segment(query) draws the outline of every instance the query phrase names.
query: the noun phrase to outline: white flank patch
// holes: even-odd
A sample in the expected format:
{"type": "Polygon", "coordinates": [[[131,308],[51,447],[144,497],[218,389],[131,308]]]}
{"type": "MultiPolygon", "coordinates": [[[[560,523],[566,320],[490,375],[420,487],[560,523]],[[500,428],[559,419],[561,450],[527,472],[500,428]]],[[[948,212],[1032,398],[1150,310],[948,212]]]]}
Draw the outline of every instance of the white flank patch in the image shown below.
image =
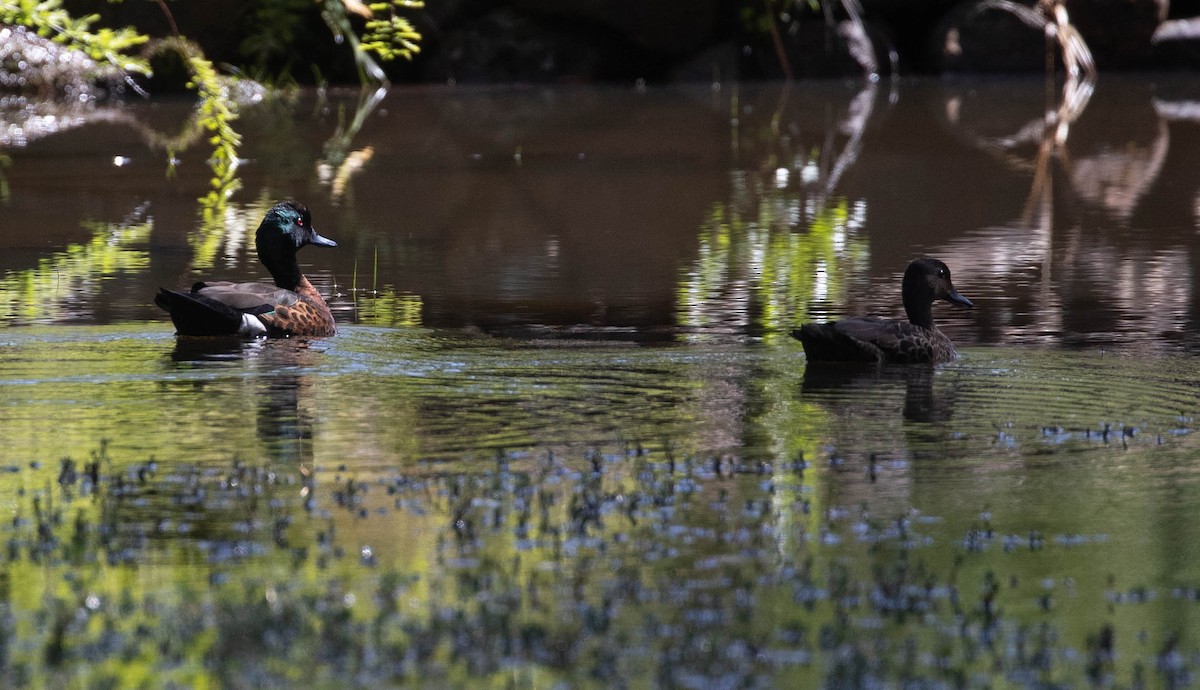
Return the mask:
{"type": "Polygon", "coordinates": [[[268,333],[265,325],[256,316],[249,314],[243,314],[242,319],[242,324],[238,331],[238,335],[260,336],[264,336],[268,333]]]}

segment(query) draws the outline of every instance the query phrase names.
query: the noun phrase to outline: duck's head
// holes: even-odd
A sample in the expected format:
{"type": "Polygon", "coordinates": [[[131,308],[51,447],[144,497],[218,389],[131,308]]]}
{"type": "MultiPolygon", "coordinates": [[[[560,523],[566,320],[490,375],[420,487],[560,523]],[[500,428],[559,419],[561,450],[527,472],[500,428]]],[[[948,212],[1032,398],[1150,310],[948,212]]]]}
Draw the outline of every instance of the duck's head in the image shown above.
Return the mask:
{"type": "Polygon", "coordinates": [[[262,221],[256,233],[256,248],[260,259],[274,277],[277,285],[291,289],[299,282],[299,269],[295,258],[297,250],[306,245],[335,247],[337,243],[318,234],[312,225],[310,213],[306,207],[293,201],[284,201],[273,206],[262,221]]]}
{"type": "Polygon", "coordinates": [[[318,234],[312,225],[310,212],[305,206],[291,201],[285,201],[277,204],[270,209],[259,227],[256,237],[256,245],[260,254],[265,250],[278,252],[282,249],[290,249],[292,253],[307,244],[322,246],[337,246],[335,242],[318,234]]]}
{"type": "Polygon", "coordinates": [[[902,285],[903,301],[911,322],[931,328],[932,322],[930,307],[934,301],[944,300],[966,308],[973,308],[973,303],[957,291],[952,282],[949,268],[941,261],[929,258],[921,258],[911,262],[905,272],[902,285]]]}

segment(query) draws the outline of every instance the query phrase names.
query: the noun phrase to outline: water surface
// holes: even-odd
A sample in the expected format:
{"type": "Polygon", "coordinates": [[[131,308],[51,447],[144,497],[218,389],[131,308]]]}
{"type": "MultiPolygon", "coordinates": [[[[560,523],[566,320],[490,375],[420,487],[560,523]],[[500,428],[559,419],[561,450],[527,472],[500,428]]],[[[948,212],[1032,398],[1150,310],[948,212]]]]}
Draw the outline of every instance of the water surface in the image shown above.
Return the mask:
{"type": "Polygon", "coordinates": [[[196,200],[208,191],[203,145],[177,135],[188,104],[128,103],[5,150],[0,266],[0,501],[9,512],[0,567],[6,569],[3,674],[12,683],[53,684],[85,674],[135,685],[142,672],[173,683],[473,685],[485,679],[527,687],[657,684],[690,687],[825,685],[1186,685],[1200,660],[1196,510],[1197,314],[1194,275],[1200,185],[1193,167],[1199,97],[1186,81],[1105,79],[1065,127],[1043,128],[1047,94],[1041,81],[832,83],[634,90],[610,88],[396,90],[375,104],[351,94],[311,95],[245,109],[241,191],[208,217],[196,200]],[[341,331],[333,339],[261,342],[179,341],[150,299],[159,285],[184,287],[199,276],[263,278],[250,238],[266,207],[284,195],[304,199],[337,250],[305,249],[304,268],[333,304],[341,331]],[[944,367],[850,370],[809,365],[787,332],[800,322],[852,313],[899,314],[898,275],[920,253],[944,259],[976,310],[935,309],[963,356],[944,367]]]}

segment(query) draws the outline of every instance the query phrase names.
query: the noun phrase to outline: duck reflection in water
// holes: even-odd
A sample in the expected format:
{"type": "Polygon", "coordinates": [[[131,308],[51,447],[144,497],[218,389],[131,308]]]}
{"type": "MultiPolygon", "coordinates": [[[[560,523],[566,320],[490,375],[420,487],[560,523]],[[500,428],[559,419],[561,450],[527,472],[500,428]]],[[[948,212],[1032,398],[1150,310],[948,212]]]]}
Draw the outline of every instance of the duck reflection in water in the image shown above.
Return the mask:
{"type": "MultiPolygon", "coordinates": [[[[269,451],[272,462],[295,465],[312,463],[313,398],[311,377],[303,372],[312,370],[319,353],[311,348],[313,342],[303,339],[270,339],[248,340],[233,337],[229,338],[178,338],[171,356],[174,366],[192,366],[203,369],[222,363],[239,364],[253,373],[256,414],[256,434],[261,442],[269,451]]],[[[197,380],[196,386],[219,385],[223,379],[214,378],[197,380]]]]}
{"type": "Polygon", "coordinates": [[[842,367],[807,367],[801,388],[804,398],[819,398],[836,412],[843,412],[848,416],[871,415],[873,409],[881,416],[895,416],[895,396],[891,394],[895,384],[904,383],[902,410],[903,419],[910,422],[929,423],[944,422],[952,419],[955,400],[954,387],[935,386],[935,369],[928,365],[915,364],[882,368],[842,367]],[[871,400],[866,400],[866,392],[871,392],[871,400]]]}

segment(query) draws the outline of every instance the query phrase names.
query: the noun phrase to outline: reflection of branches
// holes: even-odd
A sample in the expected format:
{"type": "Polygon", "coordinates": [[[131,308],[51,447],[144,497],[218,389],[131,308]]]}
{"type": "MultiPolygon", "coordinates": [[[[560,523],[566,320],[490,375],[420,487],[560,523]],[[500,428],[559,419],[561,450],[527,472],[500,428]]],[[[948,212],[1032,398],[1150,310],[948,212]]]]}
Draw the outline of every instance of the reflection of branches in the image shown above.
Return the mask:
{"type": "Polygon", "coordinates": [[[1038,152],[1033,167],[1033,180],[1022,216],[1028,223],[1036,206],[1049,199],[1052,186],[1050,168],[1051,161],[1057,158],[1069,174],[1072,165],[1066,145],[1071,125],[1081,116],[1093,94],[1096,70],[1090,51],[1076,27],[1071,22],[1062,0],[1040,0],[1034,9],[1008,0],[981,0],[972,12],[978,12],[988,9],[997,9],[1009,12],[1028,25],[1044,32],[1047,39],[1047,78],[1051,84],[1055,73],[1052,47],[1056,42],[1066,70],[1066,77],[1059,97],[1054,101],[1054,89],[1048,89],[1048,101],[1042,118],[1028,123],[1014,135],[1006,137],[972,137],[983,149],[994,151],[1016,167],[1023,167],[1020,157],[1013,157],[1008,153],[1015,147],[1036,142],[1038,152]]]}
{"type": "MultiPolygon", "coordinates": [[[[840,301],[850,278],[865,261],[869,247],[857,233],[865,218],[866,204],[837,195],[840,180],[860,156],[866,129],[873,115],[877,86],[868,82],[851,100],[842,117],[832,121],[822,116],[823,136],[814,142],[795,141],[791,136],[799,130],[786,117],[791,88],[785,83],[769,123],[754,131],[759,139],[744,149],[768,151],[733,173],[730,199],[715,202],[710,218],[699,228],[698,257],[681,279],[677,296],[679,325],[706,333],[725,332],[763,334],[767,339],[781,336],[799,319],[810,317],[826,303],[840,301]]],[[[816,109],[820,113],[828,106],[821,102],[816,109]]]]}
{"type": "Polygon", "coordinates": [[[1007,0],[982,0],[972,12],[978,12],[988,9],[999,9],[1009,12],[1031,27],[1043,31],[1047,38],[1047,78],[1052,77],[1055,72],[1053,58],[1052,42],[1057,42],[1066,71],[1066,79],[1057,108],[1048,107],[1045,119],[1047,129],[1054,126],[1054,144],[1059,147],[1066,143],[1069,127],[1082,113],[1091,97],[1097,72],[1090,50],[1079,31],[1071,22],[1062,0],[1040,0],[1035,9],[1007,0]]]}
{"type": "MultiPolygon", "coordinates": [[[[1071,127],[1086,109],[1094,90],[1096,71],[1089,49],[1076,28],[1071,24],[1062,0],[1040,0],[1035,9],[1004,0],[984,0],[975,7],[976,12],[991,8],[1011,12],[1029,26],[1044,31],[1047,42],[1046,61],[1047,99],[1041,117],[1029,121],[1010,136],[986,137],[968,131],[967,137],[984,151],[991,152],[1011,167],[1032,172],[1029,192],[1021,212],[1020,228],[1030,231],[1031,236],[1008,239],[991,249],[992,260],[1001,260],[1006,254],[1009,262],[1040,263],[1038,299],[1041,310],[1055,320],[1054,330],[1061,330],[1061,310],[1056,308],[1057,299],[1053,289],[1053,162],[1057,160],[1069,177],[1072,166],[1067,144],[1071,127]],[[1055,44],[1064,62],[1066,75],[1060,92],[1055,87],[1055,44]],[[1015,151],[1021,146],[1036,145],[1036,155],[1032,161],[1015,151]]],[[[947,105],[947,115],[952,124],[959,125],[957,108],[952,100],[947,105]]]]}
{"type": "Polygon", "coordinates": [[[69,307],[79,293],[95,291],[96,287],[91,284],[99,278],[116,272],[144,270],[150,264],[146,248],[133,248],[148,241],[153,224],[146,217],[146,204],[135,208],[120,224],[95,223],[86,225],[92,232],[91,240],[80,244],[69,244],[61,251],[40,259],[36,267],[8,274],[0,280],[0,320],[7,322],[50,322],[64,320],[76,315],[69,307]]]}
{"type": "MultiPolygon", "coordinates": [[[[849,105],[846,116],[839,124],[837,131],[848,136],[847,142],[828,168],[828,172],[824,177],[824,183],[818,197],[820,206],[824,206],[825,201],[834,191],[843,174],[855,163],[862,148],[862,140],[873,111],[877,88],[872,81],[859,91],[849,105]]],[[[822,150],[827,152],[834,150],[833,141],[834,131],[831,127],[826,133],[826,145],[822,150]]]]}
{"type": "Polygon", "coordinates": [[[362,90],[357,104],[355,114],[349,125],[344,128],[340,120],[336,130],[323,146],[324,158],[317,162],[317,176],[320,183],[331,187],[331,197],[335,203],[340,200],[344,193],[349,179],[363,169],[374,153],[373,147],[369,146],[359,150],[351,150],[354,137],[358,134],[366,120],[387,94],[386,86],[370,90],[362,90]]]}
{"type": "MultiPolygon", "coordinates": [[[[855,95],[847,108],[845,115],[832,126],[826,127],[823,144],[818,148],[815,167],[799,170],[802,183],[809,193],[812,207],[819,213],[834,195],[841,178],[857,160],[862,148],[862,141],[873,114],[878,88],[875,82],[867,82],[855,95]],[[845,143],[839,148],[837,142],[839,136],[847,137],[845,143]]],[[[771,135],[774,140],[782,139],[781,123],[790,93],[790,86],[785,84],[771,121],[771,135]]],[[[777,167],[774,160],[767,160],[767,173],[774,173],[777,167]]]]}
{"type": "Polygon", "coordinates": [[[224,246],[223,255],[228,258],[234,257],[252,234],[258,220],[264,216],[273,202],[264,189],[255,201],[244,205],[234,204],[224,204],[219,215],[206,215],[202,217],[199,229],[189,235],[189,244],[193,251],[192,270],[205,270],[214,266],[224,246]]]}
{"type": "Polygon", "coordinates": [[[134,125],[135,121],[128,111],[118,106],[99,106],[93,101],[41,99],[32,100],[23,96],[9,96],[0,99],[0,147],[23,147],[40,138],[79,127],[94,122],[117,122],[134,125]]]}
{"type": "Polygon", "coordinates": [[[1069,175],[1071,168],[1071,160],[1066,145],[1070,126],[1082,113],[1091,97],[1094,87],[1092,79],[1087,77],[1080,79],[1075,76],[1068,76],[1063,88],[1062,97],[1056,109],[1048,103],[1044,119],[1044,123],[1031,190],[1021,217],[1028,221],[1036,204],[1049,201],[1052,188],[1050,176],[1050,161],[1058,159],[1069,175]]]}
{"type": "Polygon", "coordinates": [[[1070,126],[1082,114],[1093,93],[1096,70],[1090,50],[1078,30],[1071,22],[1062,0],[1039,0],[1035,9],[1006,0],[984,0],[976,7],[975,12],[990,8],[1005,10],[1013,14],[1031,27],[1044,31],[1047,39],[1047,79],[1053,79],[1054,70],[1052,41],[1057,41],[1066,71],[1066,78],[1057,106],[1048,101],[1041,125],[1032,122],[1020,131],[1017,137],[994,142],[990,145],[1001,150],[1037,137],[1039,144],[1031,189],[1022,216],[1028,223],[1035,207],[1049,199],[1052,187],[1050,172],[1050,161],[1057,158],[1069,173],[1070,160],[1066,145],[1070,126]]]}

